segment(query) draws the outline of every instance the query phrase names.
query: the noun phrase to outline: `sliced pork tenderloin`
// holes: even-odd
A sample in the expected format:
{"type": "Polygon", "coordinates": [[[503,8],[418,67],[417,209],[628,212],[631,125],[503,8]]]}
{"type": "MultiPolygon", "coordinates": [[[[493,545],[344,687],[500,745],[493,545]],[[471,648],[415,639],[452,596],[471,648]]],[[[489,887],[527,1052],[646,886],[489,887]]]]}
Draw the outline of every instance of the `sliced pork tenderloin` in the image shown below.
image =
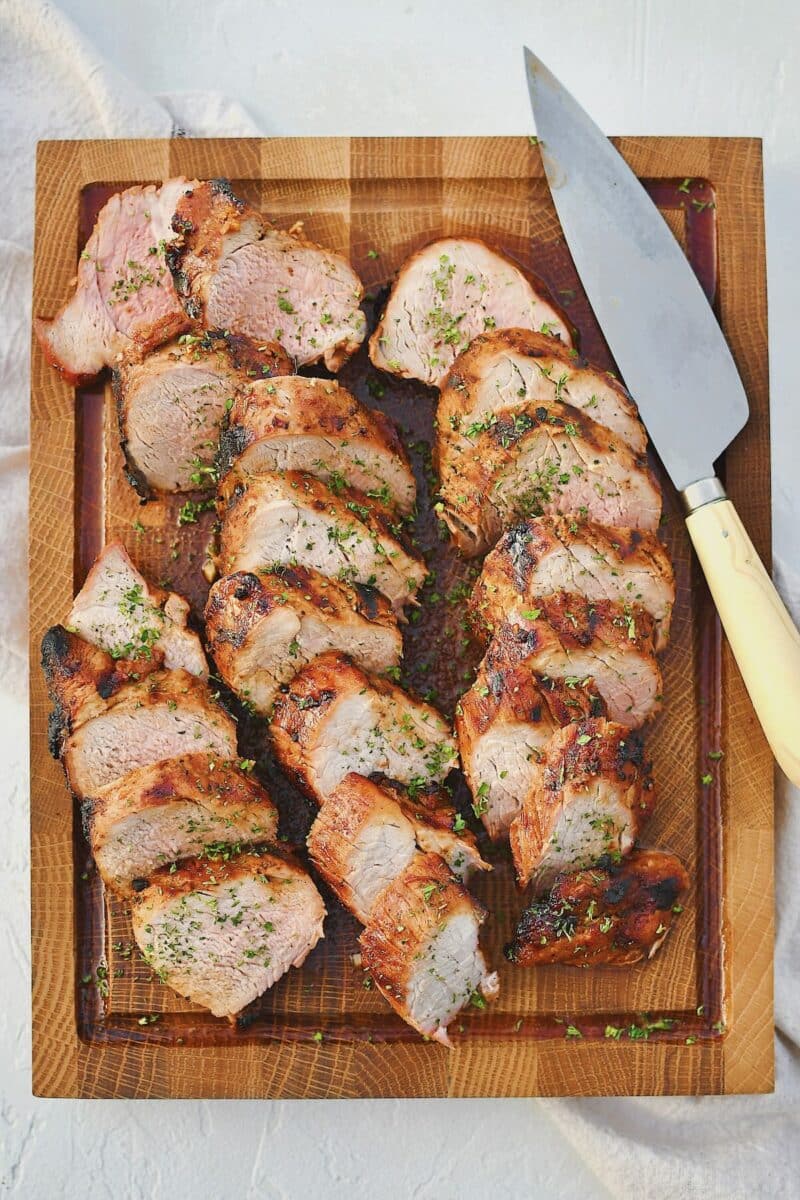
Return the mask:
{"type": "Polygon", "coordinates": [[[147,887],[136,896],[132,908],[133,934],[144,957],[162,981],[185,998],[210,1010],[214,1016],[232,1018],[279,980],[292,966],[299,967],[323,935],[324,902],[309,876],[292,860],[263,851],[242,853],[225,860],[189,859],[174,870],[168,867],[152,872],[147,887]]]}
{"type": "Polygon", "coordinates": [[[665,939],[689,887],[689,877],[681,862],[672,854],[656,850],[637,850],[619,864],[608,867],[596,867],[562,875],[555,883],[549,897],[535,901],[521,916],[514,937],[504,951],[511,963],[523,966],[554,964],[582,967],[598,965],[627,966],[653,957],[665,939]]]}
{"type": "Polygon", "coordinates": [[[409,796],[408,791],[388,782],[379,782],[351,772],[332,791],[323,804],[308,836],[307,846],[313,862],[345,906],[363,923],[367,922],[373,905],[380,892],[408,866],[418,849],[440,855],[454,875],[463,882],[473,869],[489,870],[480,856],[473,836],[466,829],[461,833],[454,832],[455,812],[449,805],[419,804],[409,796]]]}
{"type": "Polygon", "coordinates": [[[247,477],[232,471],[220,486],[219,508],[222,524],[218,564],[222,574],[257,570],[279,564],[308,567],[339,581],[377,588],[390,602],[399,616],[405,606],[412,603],[427,574],[423,561],[411,551],[393,514],[376,500],[348,487],[335,490],[304,472],[289,472],[247,477]]]}
{"type": "Polygon", "coordinates": [[[471,429],[484,426],[497,414],[532,404],[564,403],[589,416],[597,423],[615,434],[637,455],[645,453],[647,438],[634,403],[625,388],[608,373],[588,364],[552,337],[522,329],[499,328],[476,338],[458,357],[443,382],[437,412],[438,437],[442,443],[469,444],[471,429]]]}
{"type": "Polygon", "coordinates": [[[388,790],[355,773],[349,773],[328,795],[307,837],[308,852],[318,871],[347,909],[363,924],[367,922],[374,903],[384,888],[403,872],[417,852],[414,825],[388,790]]]}
{"type": "Polygon", "coordinates": [[[492,868],[481,857],[475,837],[453,805],[451,796],[446,788],[430,782],[424,784],[417,779],[406,788],[393,780],[376,775],[381,787],[392,795],[414,826],[417,846],[424,852],[438,854],[445,862],[454,875],[464,883],[474,871],[484,871],[492,868]]]}
{"type": "Polygon", "coordinates": [[[629,728],[637,728],[656,714],[661,704],[662,676],[654,651],[652,618],[642,610],[605,601],[590,602],[575,594],[559,593],[542,599],[537,608],[520,615],[514,624],[505,624],[496,631],[495,638],[511,661],[526,664],[538,677],[562,681],[569,689],[584,685],[590,679],[605,704],[609,718],[629,728]]]}
{"type": "Polygon", "coordinates": [[[523,887],[533,882],[537,894],[550,888],[556,876],[598,864],[605,865],[616,863],[629,853],[652,810],[654,799],[653,784],[641,737],[637,733],[600,717],[565,726],[551,737],[538,764],[532,787],[522,798],[521,808],[510,828],[510,842],[519,884],[523,887]]]}
{"type": "Polygon", "coordinates": [[[449,1046],[448,1025],[470,1002],[481,1008],[498,996],[499,984],[497,974],[489,971],[479,943],[479,931],[487,913],[451,873],[439,855],[419,854],[378,896],[360,940],[363,964],[381,993],[404,1020],[423,1035],[449,1046]]]}
{"type": "Polygon", "coordinates": [[[170,223],[180,198],[193,184],[179,177],[157,186],[135,186],[112,196],[103,207],[78,262],[76,291],[53,319],[35,319],[34,330],[46,359],[72,384],[88,380],[129,353],[144,354],[190,326],[165,261],[166,246],[175,236],[170,223]]]}
{"type": "Polygon", "coordinates": [[[206,684],[183,670],[158,671],[120,687],[104,706],[104,710],[81,722],[63,741],[62,761],[72,790],[77,796],[89,796],[136,768],[189,753],[207,751],[225,760],[236,759],[236,724],[214,698],[206,684]]]}
{"type": "Polygon", "coordinates": [[[86,799],[83,804],[83,822],[94,858],[104,882],[120,895],[129,896],[140,890],[145,879],[158,868],[186,858],[204,855],[215,861],[228,858],[241,844],[275,842],[277,834],[278,812],[266,791],[236,764],[209,753],[191,753],[150,764],[131,771],[86,799]]]}
{"type": "Polygon", "coordinates": [[[525,659],[519,660],[519,646],[508,638],[500,638],[491,643],[472,685],[461,698],[456,710],[456,731],[463,770],[473,798],[473,808],[493,840],[503,840],[533,784],[541,760],[552,735],[565,724],[605,712],[605,705],[591,679],[566,682],[537,675],[525,659]]]}
{"type": "Polygon", "coordinates": [[[347,652],[355,663],[367,671],[379,674],[399,665],[403,653],[402,637],[388,601],[374,590],[336,582],[311,569],[297,566],[281,566],[257,573],[239,572],[219,579],[210,590],[205,614],[207,643],[221,679],[257,713],[268,715],[278,689],[321,653],[332,650],[347,652]]]}
{"type": "Polygon", "coordinates": [[[365,317],[359,306],[363,296],[363,285],[348,262],[341,256],[289,232],[272,227],[262,214],[235,196],[227,180],[214,180],[198,185],[182,197],[172,223],[179,236],[168,257],[176,287],[191,320],[206,328],[219,328],[246,335],[257,341],[278,341],[298,366],[323,361],[328,370],[337,371],[360,346],[366,333],[365,317]]]}
{"type": "Polygon", "coordinates": [[[278,343],[257,344],[242,337],[209,331],[199,334],[184,334],[141,360],[139,356],[125,358],[111,373],[128,479],[145,500],[155,493],[194,491],[211,485],[222,422],[238,395],[257,378],[289,374],[293,365],[278,343]]]}
{"type": "Polygon", "coordinates": [[[504,529],[522,517],[556,514],[582,516],[600,524],[656,531],[661,515],[661,491],[645,460],[635,455],[618,437],[578,410],[556,400],[545,404],[525,403],[512,409],[502,409],[467,430],[468,436],[458,441],[438,440],[442,517],[450,529],[455,543],[468,557],[482,553],[494,546],[504,529]]]}
{"type": "Polygon", "coordinates": [[[427,245],[415,253],[401,267],[382,316],[370,340],[370,357],[376,368],[439,387],[455,359],[476,336],[490,329],[516,327],[541,330],[561,339],[566,346],[572,346],[572,330],[562,311],[557,307],[540,282],[525,274],[515,262],[475,238],[445,238],[427,245]]]}
{"type": "Polygon", "coordinates": [[[642,530],[607,527],[571,517],[539,517],[511,526],[486,558],[470,602],[479,627],[490,631],[505,620],[512,622],[523,612],[535,608],[541,598],[563,590],[586,597],[589,601],[608,600],[641,607],[653,618],[655,647],[660,652],[667,644],[675,591],[674,572],[666,549],[654,534],[642,530]]]}
{"type": "Polygon", "coordinates": [[[368,410],[335,381],[293,376],[255,383],[234,400],[220,445],[219,472],[222,477],[235,465],[243,476],[299,469],[315,476],[336,491],[351,486],[408,514],[413,510],[416,494],[415,480],[405,451],[392,422],[380,412],[368,410]]]}
{"type": "Polygon", "coordinates": [[[107,544],[95,561],[66,618],[67,629],[110,654],[113,659],[151,657],[154,650],[158,651],[167,669],[182,668],[202,678],[207,678],[208,670],[199,636],[187,628],[189,605],[183,597],[150,585],[136,568],[121,541],[107,544]]]}
{"type": "Polygon", "coordinates": [[[163,657],[156,646],[148,658],[114,660],[110,655],[59,625],[50,628],[43,637],[41,649],[41,662],[53,708],[49,719],[50,747],[53,757],[60,757],[66,740],[82,723],[105,711],[109,700],[128,684],[145,678],[163,667],[163,657]]]}
{"type": "Polygon", "coordinates": [[[377,771],[403,785],[420,789],[443,780],[457,764],[456,744],[447,723],[434,707],[416,699],[384,679],[366,674],[343,654],[332,652],[320,656],[298,673],[276,699],[270,729],[278,761],[319,804],[323,803],[344,777],[352,772],[367,776],[377,771]]]}

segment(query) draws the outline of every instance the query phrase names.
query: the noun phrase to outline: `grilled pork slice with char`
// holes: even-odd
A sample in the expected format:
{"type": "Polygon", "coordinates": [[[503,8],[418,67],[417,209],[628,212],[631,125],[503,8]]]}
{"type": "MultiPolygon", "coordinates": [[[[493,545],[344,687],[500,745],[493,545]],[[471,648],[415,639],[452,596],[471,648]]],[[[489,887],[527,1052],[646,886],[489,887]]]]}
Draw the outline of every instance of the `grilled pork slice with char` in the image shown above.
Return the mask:
{"type": "Polygon", "coordinates": [[[306,473],[292,471],[248,477],[232,471],[221,484],[219,508],[222,521],[219,562],[222,574],[257,570],[277,564],[289,564],[311,568],[334,579],[376,588],[388,599],[399,616],[405,605],[412,603],[427,574],[424,564],[406,545],[400,528],[389,509],[354,489],[342,488],[335,490],[306,473]]]}
{"type": "Polygon", "coordinates": [[[291,860],[266,851],[241,853],[221,862],[198,857],[182,863],[174,871],[168,866],[152,873],[145,889],[134,899],[132,911],[133,933],[143,956],[162,981],[185,998],[210,1010],[214,1016],[232,1019],[282,977],[292,966],[299,967],[322,936],[325,910],[322,898],[308,875],[291,860]]]}
{"type": "Polygon", "coordinates": [[[188,317],[205,327],[226,329],[262,341],[278,341],[299,366],[322,360],[327,368],[336,372],[359,347],[366,333],[365,317],[359,307],[363,294],[363,285],[345,258],[291,233],[272,227],[262,214],[234,195],[227,180],[214,180],[198,185],[182,197],[173,220],[173,228],[180,236],[167,258],[188,317]]]}
{"type": "Polygon", "coordinates": [[[522,914],[513,939],[506,948],[506,958],[520,966],[555,964],[587,967],[597,965],[626,966],[653,957],[665,939],[689,886],[689,877],[681,862],[672,854],[656,850],[637,850],[617,865],[590,868],[562,875],[555,883],[549,897],[536,901],[522,914]]]}
{"type": "Polygon", "coordinates": [[[72,384],[88,380],[129,352],[144,354],[190,326],[177,295],[165,259],[166,245],[175,237],[170,222],[181,195],[192,184],[179,177],[157,186],[135,186],[112,196],[103,207],[78,262],[76,291],[53,319],[35,319],[34,328],[45,357],[72,384]]]}
{"type": "Polygon", "coordinates": [[[537,893],[550,887],[556,876],[601,863],[614,863],[630,852],[654,804],[653,784],[640,735],[624,727],[599,717],[569,725],[553,735],[546,747],[529,792],[523,797],[521,809],[510,829],[510,844],[520,887],[533,881],[537,893]]]}
{"type": "Polygon", "coordinates": [[[157,651],[167,669],[182,668],[202,678],[208,677],[207,665],[199,637],[187,627],[190,606],[183,597],[150,585],[136,568],[121,542],[114,542],[107,545],[95,561],[66,619],[67,628],[115,658],[151,657],[157,651]]]}
{"type": "Polygon", "coordinates": [[[505,642],[504,652],[513,660],[525,664],[540,677],[563,681],[568,687],[583,686],[590,678],[605,704],[609,718],[628,728],[638,728],[654,715],[661,704],[661,672],[654,652],[652,619],[643,610],[606,601],[591,602],[575,594],[559,593],[542,599],[537,608],[520,615],[514,624],[504,624],[495,633],[495,640],[505,642]]]}
{"type": "Polygon", "coordinates": [[[525,658],[520,659],[520,645],[508,635],[492,641],[470,688],[461,698],[456,711],[456,730],[463,770],[473,797],[473,807],[493,840],[504,840],[532,785],[550,739],[560,727],[587,717],[604,714],[605,706],[591,679],[566,681],[537,675],[525,658]]]}
{"type": "Polygon", "coordinates": [[[374,590],[334,581],[307,567],[279,566],[273,570],[254,573],[240,572],[221,578],[211,588],[205,613],[207,643],[221,678],[256,712],[268,715],[278,689],[321,653],[333,650],[346,651],[363,670],[379,674],[399,664],[403,653],[402,637],[388,601],[374,590]]]}
{"type": "Polygon", "coordinates": [[[237,751],[235,723],[214,698],[206,684],[183,670],[158,671],[120,687],[104,704],[103,710],[73,725],[71,732],[64,730],[60,739],[62,761],[72,790],[77,796],[90,796],[134,769],[191,752],[207,751],[225,760],[235,759],[237,751]]]}
{"type": "Polygon", "coordinates": [[[479,626],[489,630],[535,607],[540,599],[562,590],[583,596],[590,601],[608,600],[641,607],[653,618],[655,649],[660,652],[667,644],[675,591],[674,573],[667,551],[655,535],[641,530],[604,527],[588,521],[565,517],[541,517],[517,523],[506,532],[486,559],[470,600],[479,626]]]}
{"type": "Polygon", "coordinates": [[[566,346],[572,346],[572,331],[564,315],[549,296],[541,283],[526,275],[513,261],[474,238],[447,238],[429,244],[412,255],[401,267],[379,323],[370,340],[370,358],[375,366],[402,377],[418,379],[431,386],[439,387],[457,355],[478,335],[489,329],[515,327],[540,330],[561,338],[566,346]]]}
{"type": "Polygon", "coordinates": [[[293,365],[277,342],[258,345],[246,338],[215,331],[198,334],[184,334],[141,360],[139,356],[127,357],[111,373],[128,479],[145,500],[155,493],[192,491],[209,486],[213,479],[213,467],[223,419],[240,393],[257,377],[261,378],[290,373],[293,365]]]}
{"type": "Polygon", "coordinates": [[[475,838],[454,806],[446,788],[430,783],[423,785],[416,781],[408,787],[401,786],[396,781],[379,776],[374,776],[384,791],[391,794],[414,826],[416,843],[422,852],[438,854],[453,873],[464,883],[475,870],[491,870],[490,866],[481,858],[475,838]]]}
{"type": "Polygon", "coordinates": [[[440,854],[454,876],[463,881],[473,869],[490,869],[481,858],[472,835],[466,831],[459,835],[453,831],[454,810],[447,812],[448,825],[439,826],[431,822],[432,809],[416,805],[406,791],[350,772],[333,790],[324,802],[307,838],[307,845],[312,861],[344,905],[363,923],[367,922],[374,903],[382,890],[406,868],[418,849],[440,854]]]}
{"type": "Polygon", "coordinates": [[[497,413],[532,404],[564,403],[586,414],[616,435],[637,455],[644,454],[647,438],[635,405],[625,388],[610,375],[578,358],[563,344],[551,337],[524,329],[496,329],[477,338],[458,356],[442,386],[437,413],[438,435],[442,443],[469,444],[470,428],[483,426],[497,413]]]}
{"type": "Polygon", "coordinates": [[[41,644],[41,662],[53,708],[49,718],[50,748],[54,757],[60,757],[65,738],[82,723],[105,711],[109,700],[128,684],[142,680],[163,667],[163,659],[157,648],[147,658],[113,659],[109,654],[67,630],[64,626],[56,625],[46,631],[41,644]]]}
{"type": "Polygon", "coordinates": [[[487,913],[451,873],[440,857],[432,854],[416,854],[405,870],[382,891],[372,907],[370,918],[360,938],[363,963],[387,1001],[405,1021],[425,1036],[449,1046],[448,1027],[458,1013],[472,1002],[482,1008],[499,993],[498,975],[489,971],[479,943],[479,929],[487,913]]]}
{"type": "Polygon", "coordinates": [[[521,517],[557,514],[582,516],[600,524],[656,531],[661,515],[661,491],[645,460],[635,455],[620,438],[580,411],[556,400],[545,404],[525,403],[512,409],[502,409],[467,430],[467,437],[457,442],[440,438],[438,445],[442,515],[457,545],[467,557],[483,553],[494,545],[505,528],[521,517]]]}
{"type": "Polygon", "coordinates": [[[408,459],[392,422],[380,412],[370,411],[335,381],[292,376],[256,383],[234,400],[220,445],[219,472],[221,477],[235,465],[244,476],[298,469],[320,478],[336,491],[348,485],[392,505],[406,515],[413,510],[417,488],[408,459]]]}
{"type": "Polygon", "coordinates": [[[457,763],[456,743],[446,722],[434,707],[416,699],[384,679],[366,674],[344,654],[332,652],[320,656],[298,673],[276,699],[270,729],[278,761],[319,804],[324,803],[343,778],[352,772],[367,776],[376,772],[419,790],[443,780],[457,763]]]}
{"type": "Polygon", "coordinates": [[[83,801],[83,821],[94,858],[105,884],[125,897],[141,890],[145,879],[156,869],[182,859],[205,855],[214,860],[231,856],[240,844],[274,842],[277,836],[278,812],[266,791],[234,763],[209,753],[190,753],[134,769],[83,801]]]}

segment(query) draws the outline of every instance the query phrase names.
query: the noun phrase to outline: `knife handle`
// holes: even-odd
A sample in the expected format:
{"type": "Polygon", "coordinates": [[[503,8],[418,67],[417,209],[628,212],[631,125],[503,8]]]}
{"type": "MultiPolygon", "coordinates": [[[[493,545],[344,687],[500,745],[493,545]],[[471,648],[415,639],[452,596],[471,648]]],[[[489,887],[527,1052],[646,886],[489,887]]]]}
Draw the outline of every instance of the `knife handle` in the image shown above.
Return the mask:
{"type": "MultiPolygon", "coordinates": [[[[777,761],[792,782],[800,786],[800,635],[756,551],[731,501],[724,497],[706,503],[690,512],[686,519],[687,527],[721,619],[723,627],[759,720],[777,761]]],[[[720,484],[718,493],[724,494],[720,484]]]]}

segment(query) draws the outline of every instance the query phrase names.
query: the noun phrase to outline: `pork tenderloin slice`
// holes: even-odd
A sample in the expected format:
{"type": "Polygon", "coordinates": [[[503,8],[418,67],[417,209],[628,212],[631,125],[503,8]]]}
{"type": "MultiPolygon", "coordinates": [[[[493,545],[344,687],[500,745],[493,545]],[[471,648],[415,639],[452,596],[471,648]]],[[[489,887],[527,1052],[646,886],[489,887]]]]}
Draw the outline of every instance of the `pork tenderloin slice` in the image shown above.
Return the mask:
{"type": "Polygon", "coordinates": [[[302,470],[321,479],[337,491],[349,485],[408,514],[414,509],[417,488],[408,459],[393,423],[381,413],[369,410],[336,381],[293,376],[255,383],[234,401],[220,445],[219,470],[221,478],[235,465],[244,476],[287,470],[302,470]]]}
{"type": "Polygon", "coordinates": [[[643,610],[606,601],[591,602],[575,594],[559,593],[539,601],[538,607],[511,624],[505,624],[495,633],[495,639],[504,642],[504,651],[513,660],[524,663],[541,678],[560,680],[569,688],[583,686],[590,678],[604,701],[609,718],[629,728],[637,728],[655,715],[661,704],[662,678],[653,643],[653,621],[643,610]]]}
{"type": "Polygon", "coordinates": [[[377,897],[408,865],[417,851],[414,826],[391,794],[377,784],[355,773],[350,773],[333,789],[323,805],[308,835],[307,846],[312,862],[341,901],[362,924],[366,923],[377,897]]]}
{"type": "Polygon", "coordinates": [[[298,366],[322,361],[329,370],[337,371],[360,346],[366,333],[365,317],[359,306],[363,296],[363,285],[345,258],[289,232],[273,228],[261,214],[234,195],[227,180],[212,180],[196,187],[178,204],[173,223],[179,238],[168,258],[177,290],[190,317],[206,327],[226,329],[262,341],[278,341],[298,366]]]}
{"type": "Polygon", "coordinates": [[[473,797],[473,807],[493,840],[504,840],[537,776],[538,765],[553,734],[563,726],[605,712],[605,705],[591,679],[579,682],[540,678],[525,660],[516,662],[517,647],[505,637],[492,642],[470,689],[462,696],[456,711],[456,730],[463,771],[473,797]]]}
{"type": "Polygon", "coordinates": [[[82,723],[105,711],[109,700],[132,681],[141,680],[163,667],[163,658],[157,646],[148,658],[114,660],[109,654],[67,630],[58,624],[47,631],[42,640],[42,666],[53,707],[49,720],[50,750],[54,757],[60,757],[66,740],[82,723]]]}
{"type": "Polygon", "coordinates": [[[166,245],[175,237],[170,222],[181,194],[193,184],[179,177],[157,186],[137,186],[113,195],[103,207],[78,262],[76,291],[53,319],[36,318],[34,329],[46,359],[73,385],[89,379],[130,352],[143,354],[171,338],[189,325],[165,262],[166,245]]]}
{"type": "Polygon", "coordinates": [[[580,967],[599,965],[627,966],[653,957],[665,939],[689,887],[689,877],[681,862],[672,854],[656,850],[636,850],[619,864],[601,868],[596,867],[565,874],[557,879],[549,896],[535,901],[521,916],[513,939],[504,950],[511,963],[522,966],[561,964],[580,967]]]}
{"type": "Polygon", "coordinates": [[[72,791],[79,796],[89,796],[136,768],[193,752],[207,751],[225,760],[234,759],[237,753],[235,722],[212,697],[207,685],[183,670],[156,671],[145,679],[134,681],[119,689],[106,703],[105,710],[80,724],[63,743],[63,762],[72,791]]]}
{"type": "Polygon", "coordinates": [[[332,651],[317,658],[295,676],[286,690],[276,697],[270,729],[277,759],[316,802],[322,804],[345,776],[352,772],[367,776],[377,771],[402,784],[420,789],[443,780],[457,764],[456,743],[445,720],[434,707],[416,699],[381,677],[366,674],[347,656],[332,651]]]}
{"type": "Polygon", "coordinates": [[[132,914],[134,936],[143,956],[162,981],[183,997],[210,1010],[214,1016],[232,1018],[274,984],[293,966],[299,967],[323,935],[324,902],[309,876],[291,860],[264,851],[243,853],[221,861],[195,858],[182,863],[174,872],[165,867],[151,874],[148,886],[134,900],[132,914]]]}
{"type": "Polygon", "coordinates": [[[161,866],[203,854],[214,860],[229,857],[240,844],[273,842],[277,837],[278,812],[266,791],[253,779],[233,763],[209,753],[190,753],[136,768],[83,801],[83,820],[93,855],[104,882],[120,895],[129,896],[140,890],[142,881],[161,866]]]}
{"type": "Polygon", "coordinates": [[[655,650],[660,651],[666,647],[675,595],[674,575],[668,553],[655,534],[636,529],[605,527],[579,518],[554,516],[528,519],[511,527],[487,556],[470,602],[479,627],[490,631],[504,620],[513,621],[521,612],[534,608],[540,598],[563,590],[585,596],[590,602],[605,599],[641,607],[654,619],[655,650]]]}
{"type": "Polygon", "coordinates": [[[572,329],[540,282],[528,276],[509,258],[474,238],[447,238],[429,244],[410,256],[400,269],[379,324],[369,340],[370,361],[380,369],[407,378],[418,379],[431,386],[439,387],[457,356],[478,335],[489,329],[515,327],[539,329],[561,339],[566,346],[572,346],[572,329]]]}
{"type": "Polygon", "coordinates": [[[382,788],[392,794],[414,827],[416,843],[421,851],[440,855],[454,876],[465,883],[474,872],[492,870],[491,866],[481,857],[475,837],[453,805],[448,789],[433,783],[421,784],[418,780],[408,787],[402,787],[396,781],[379,777],[382,788]]]}
{"type": "Polygon", "coordinates": [[[222,522],[219,559],[220,573],[253,572],[279,564],[307,567],[343,582],[377,588],[390,602],[399,617],[405,605],[412,604],[427,574],[423,561],[408,549],[400,528],[391,513],[378,502],[351,488],[335,490],[304,472],[289,472],[247,477],[231,471],[220,487],[220,511],[222,522]]]}
{"type": "Polygon", "coordinates": [[[654,805],[653,784],[640,735],[600,717],[569,725],[553,734],[544,751],[531,788],[523,797],[521,809],[511,825],[510,842],[519,884],[524,887],[533,881],[537,893],[549,889],[557,875],[598,864],[616,863],[630,851],[654,805]]]}
{"type": "Polygon", "coordinates": [[[612,434],[583,413],[564,404],[555,401],[545,405],[528,404],[492,414],[482,425],[472,427],[465,443],[439,442],[440,493],[443,506],[442,514],[458,547],[469,557],[482,553],[494,546],[504,529],[519,518],[555,514],[582,516],[600,524],[656,531],[661,516],[661,494],[657,483],[645,460],[636,457],[616,434],[612,434]]]}
{"type": "Polygon", "coordinates": [[[72,632],[109,653],[113,659],[151,657],[154,648],[162,654],[164,666],[169,669],[182,668],[202,678],[208,677],[207,664],[199,637],[188,628],[189,604],[183,597],[150,585],[134,565],[121,541],[107,544],[94,563],[66,618],[66,627],[72,632]]]}
{"type": "Polygon", "coordinates": [[[367,672],[379,674],[399,665],[403,650],[402,637],[389,603],[374,590],[338,583],[309,568],[285,566],[257,574],[240,572],[219,579],[211,588],[205,613],[207,643],[221,678],[257,713],[268,715],[278,689],[320,654],[333,650],[344,651],[367,672]]]}
{"type": "Polygon", "coordinates": [[[480,856],[473,836],[466,830],[461,835],[454,831],[455,811],[437,791],[412,796],[393,782],[370,779],[351,772],[335,787],[322,806],[307,839],[308,850],[319,871],[343,903],[364,924],[380,892],[408,866],[417,849],[440,855],[454,876],[463,882],[471,871],[490,869],[480,856]]]}
{"type": "Polygon", "coordinates": [[[184,334],[141,360],[139,356],[127,357],[113,370],[112,379],[128,479],[146,500],[156,493],[193,491],[211,486],[222,421],[237,396],[258,378],[290,373],[292,363],[277,342],[258,345],[248,339],[216,331],[208,331],[198,334],[184,334]]]}
{"type": "Polygon", "coordinates": [[[486,1000],[495,1000],[500,989],[497,974],[489,971],[479,943],[479,929],[487,913],[450,872],[443,860],[435,854],[417,854],[404,872],[383,890],[373,905],[369,921],[359,939],[363,963],[386,1000],[405,1021],[423,1035],[449,1046],[448,1025],[470,1002],[484,1008],[486,1000]]]}
{"type": "Polygon", "coordinates": [[[481,426],[496,413],[529,404],[565,403],[590,417],[616,435],[638,456],[646,452],[647,438],[634,403],[626,389],[608,373],[588,364],[552,337],[522,329],[496,329],[476,338],[457,358],[442,386],[437,413],[437,425],[441,441],[465,442],[469,440],[469,430],[476,425],[481,426]]]}

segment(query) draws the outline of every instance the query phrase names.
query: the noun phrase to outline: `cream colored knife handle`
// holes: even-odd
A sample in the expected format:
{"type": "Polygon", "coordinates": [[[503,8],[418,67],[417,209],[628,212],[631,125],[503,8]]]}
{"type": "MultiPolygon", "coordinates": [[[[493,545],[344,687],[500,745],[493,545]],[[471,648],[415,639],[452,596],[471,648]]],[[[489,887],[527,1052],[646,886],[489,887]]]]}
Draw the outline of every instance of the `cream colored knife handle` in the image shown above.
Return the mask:
{"type": "Polygon", "coordinates": [[[800,786],[800,634],[772,583],[734,507],[717,480],[705,480],[691,486],[682,496],[691,510],[685,521],[708,583],[723,626],[758,717],[778,763],[792,782],[800,786]]]}

